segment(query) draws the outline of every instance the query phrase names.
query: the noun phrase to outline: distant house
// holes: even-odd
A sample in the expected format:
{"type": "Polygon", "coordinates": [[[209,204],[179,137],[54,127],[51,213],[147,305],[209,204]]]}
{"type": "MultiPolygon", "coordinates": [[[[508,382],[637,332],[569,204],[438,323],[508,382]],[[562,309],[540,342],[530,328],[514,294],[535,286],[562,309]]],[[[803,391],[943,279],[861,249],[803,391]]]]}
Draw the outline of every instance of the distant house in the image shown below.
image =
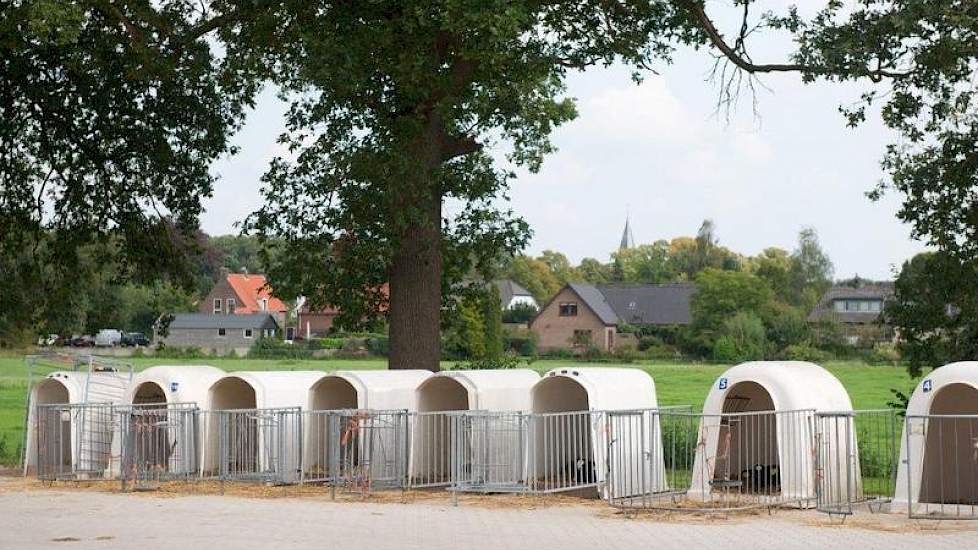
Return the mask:
{"type": "Polygon", "coordinates": [[[247,352],[258,338],[265,337],[273,337],[278,335],[279,325],[273,315],[269,313],[222,315],[195,313],[191,314],[176,314],[169,324],[166,336],[162,336],[158,327],[156,333],[156,341],[168,347],[195,347],[205,351],[216,350],[222,354],[234,350],[239,353],[247,352]]]}
{"type": "Polygon", "coordinates": [[[308,305],[304,305],[298,309],[297,318],[297,326],[298,332],[295,336],[299,338],[309,339],[324,336],[330,332],[334,325],[336,317],[340,314],[338,309],[329,307],[319,310],[311,310],[308,305]]]}
{"type": "Polygon", "coordinates": [[[687,325],[691,322],[690,301],[696,287],[690,283],[657,285],[648,284],[600,285],[572,283],[566,285],[547,303],[530,323],[530,330],[536,334],[538,348],[542,351],[557,349],[570,349],[583,346],[593,346],[605,351],[613,351],[619,338],[618,329],[621,325],[687,325]]]}
{"type": "Polygon", "coordinates": [[[885,324],[882,317],[886,302],[892,298],[894,292],[892,283],[865,284],[859,287],[839,286],[833,287],[826,292],[809,315],[808,320],[813,323],[824,322],[835,322],[842,326],[843,335],[851,345],[869,344],[892,340],[894,335],[893,329],[885,324]]]}
{"type": "Polygon", "coordinates": [[[288,310],[288,306],[280,299],[272,295],[265,276],[259,274],[237,273],[229,273],[224,269],[220,278],[210,292],[201,302],[198,308],[198,313],[212,315],[237,315],[263,313],[268,313],[274,316],[279,326],[284,326],[288,310]]]}
{"type": "Polygon", "coordinates": [[[507,279],[493,281],[499,293],[501,308],[504,310],[512,309],[518,305],[527,305],[531,306],[535,309],[539,309],[539,305],[531,293],[523,287],[514,281],[507,279]]]}

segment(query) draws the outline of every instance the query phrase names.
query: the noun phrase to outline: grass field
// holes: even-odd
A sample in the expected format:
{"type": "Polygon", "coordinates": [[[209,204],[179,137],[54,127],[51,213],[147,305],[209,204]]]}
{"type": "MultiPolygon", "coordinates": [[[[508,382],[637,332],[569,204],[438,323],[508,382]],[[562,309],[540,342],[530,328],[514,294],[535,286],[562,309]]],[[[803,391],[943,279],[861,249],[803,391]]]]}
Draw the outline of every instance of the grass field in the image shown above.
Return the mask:
{"type": "MultiPolygon", "coordinates": [[[[584,364],[594,366],[641,368],[650,373],[655,380],[659,403],[663,405],[691,405],[698,410],[715,379],[729,366],[724,365],[663,363],[656,362],[621,365],[609,364],[584,364]]],[[[17,462],[22,439],[27,386],[27,367],[22,355],[0,355],[0,463],[17,462]]],[[[906,392],[912,389],[913,383],[903,367],[871,366],[858,362],[829,362],[824,365],[846,386],[856,409],[881,408],[891,399],[890,388],[896,388],[906,392]]],[[[147,358],[136,358],[129,360],[137,371],[151,366],[165,364],[209,364],[227,371],[250,370],[320,370],[324,371],[386,368],[386,360],[356,360],[322,359],[318,360],[200,359],[190,360],[147,358]]],[[[582,366],[582,363],[569,360],[538,360],[530,366],[541,372],[564,366],[582,366]]],[[[450,368],[454,363],[445,362],[442,368],[450,368]]]]}

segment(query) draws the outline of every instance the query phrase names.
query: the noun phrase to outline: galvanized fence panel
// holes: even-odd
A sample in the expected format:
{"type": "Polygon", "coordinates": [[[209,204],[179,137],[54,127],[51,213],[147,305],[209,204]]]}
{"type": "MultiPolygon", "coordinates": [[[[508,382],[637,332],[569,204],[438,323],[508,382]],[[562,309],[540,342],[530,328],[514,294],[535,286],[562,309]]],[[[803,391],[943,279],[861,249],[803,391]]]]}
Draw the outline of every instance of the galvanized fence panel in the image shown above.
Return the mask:
{"type": "Polygon", "coordinates": [[[120,441],[121,467],[120,477],[124,489],[129,488],[143,490],[157,488],[162,481],[191,479],[197,477],[199,470],[199,459],[200,411],[195,403],[171,403],[122,406],[117,408],[120,441]]]}
{"type": "Polygon", "coordinates": [[[528,414],[520,412],[502,412],[468,411],[450,414],[452,430],[452,480],[451,487],[453,491],[487,492],[523,492],[527,490],[526,478],[528,451],[528,414]]]}
{"type": "Polygon", "coordinates": [[[403,488],[407,485],[408,454],[410,447],[408,411],[348,410],[310,411],[305,413],[306,442],[303,457],[302,482],[320,482],[352,492],[368,493],[373,489],[403,488]]]}
{"type": "Polygon", "coordinates": [[[446,487],[453,483],[453,458],[452,454],[453,442],[452,435],[456,414],[448,412],[413,412],[408,414],[410,439],[409,474],[408,485],[413,488],[423,488],[446,487]]]}
{"type": "Polygon", "coordinates": [[[578,411],[574,412],[540,413],[531,415],[529,426],[529,469],[527,491],[538,494],[588,490],[593,490],[604,480],[607,445],[604,441],[605,413],[597,411],[578,411]]]}
{"type": "Polygon", "coordinates": [[[905,425],[909,517],[918,519],[978,519],[978,415],[907,415],[905,425]]]}
{"type": "Polygon", "coordinates": [[[288,484],[300,481],[303,437],[302,433],[302,413],[299,407],[273,408],[214,411],[218,418],[219,454],[219,478],[223,481],[254,481],[276,484],[288,484]]]}
{"type": "Polygon", "coordinates": [[[828,514],[851,515],[856,504],[865,504],[870,511],[875,511],[893,499],[899,444],[897,411],[888,409],[817,413],[815,420],[815,477],[817,493],[817,509],[828,514]]]}
{"type": "Polygon", "coordinates": [[[615,428],[652,452],[648,458],[644,453],[609,453],[610,478],[613,483],[624,483],[620,489],[612,486],[607,496],[613,506],[669,510],[712,511],[747,509],[759,507],[804,506],[815,500],[812,427],[814,411],[808,410],[708,414],[659,410],[647,415],[616,415],[623,419],[615,428]]]}
{"type": "Polygon", "coordinates": [[[36,406],[35,428],[37,435],[37,477],[42,480],[87,480],[104,479],[110,476],[113,464],[112,444],[116,423],[112,403],[90,403],[86,404],[63,404],[41,405],[36,406]]]}

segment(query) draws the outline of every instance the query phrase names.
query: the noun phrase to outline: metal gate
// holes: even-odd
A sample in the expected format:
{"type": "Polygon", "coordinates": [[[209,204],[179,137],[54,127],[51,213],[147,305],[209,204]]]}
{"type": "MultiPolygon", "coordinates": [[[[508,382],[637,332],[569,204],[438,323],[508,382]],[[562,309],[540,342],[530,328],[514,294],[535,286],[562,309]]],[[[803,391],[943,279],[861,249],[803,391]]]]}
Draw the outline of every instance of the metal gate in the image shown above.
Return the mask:
{"type": "Polygon", "coordinates": [[[218,422],[220,470],[219,476],[222,481],[255,481],[278,484],[298,483],[301,474],[302,432],[302,415],[300,407],[276,408],[216,411],[218,422]]]}
{"type": "Polygon", "coordinates": [[[118,408],[121,443],[121,468],[120,477],[124,489],[129,488],[140,490],[157,488],[162,481],[193,478],[198,474],[199,462],[199,410],[195,403],[132,405],[118,408]]]}
{"type": "Polygon", "coordinates": [[[978,415],[907,415],[906,420],[905,439],[908,492],[908,513],[911,518],[922,519],[978,519],[978,415]]]}
{"type": "Polygon", "coordinates": [[[815,417],[814,449],[815,453],[815,478],[818,510],[831,515],[852,515],[855,504],[865,504],[870,511],[875,511],[892,500],[898,459],[898,438],[897,431],[899,424],[896,411],[888,409],[865,410],[817,413],[815,417]]]}
{"type": "Polygon", "coordinates": [[[303,464],[303,482],[321,482],[353,492],[367,493],[374,488],[384,489],[405,488],[407,481],[409,438],[408,411],[339,410],[335,411],[309,411],[306,415],[307,438],[303,464]]]}
{"type": "Polygon", "coordinates": [[[609,441],[625,441],[625,446],[609,445],[609,503],[618,507],[687,511],[729,511],[761,507],[804,506],[816,499],[813,478],[812,421],[814,410],[744,412],[708,414],[661,410],[647,414],[610,412],[609,441]]]}
{"type": "Polygon", "coordinates": [[[106,403],[88,404],[66,404],[40,405],[36,406],[35,428],[37,435],[37,477],[43,481],[105,479],[112,468],[112,443],[116,425],[112,404],[106,403]]]}
{"type": "Polygon", "coordinates": [[[520,412],[501,412],[470,411],[450,414],[452,421],[452,491],[491,492],[525,492],[527,488],[526,478],[528,445],[528,414],[520,412]]]}

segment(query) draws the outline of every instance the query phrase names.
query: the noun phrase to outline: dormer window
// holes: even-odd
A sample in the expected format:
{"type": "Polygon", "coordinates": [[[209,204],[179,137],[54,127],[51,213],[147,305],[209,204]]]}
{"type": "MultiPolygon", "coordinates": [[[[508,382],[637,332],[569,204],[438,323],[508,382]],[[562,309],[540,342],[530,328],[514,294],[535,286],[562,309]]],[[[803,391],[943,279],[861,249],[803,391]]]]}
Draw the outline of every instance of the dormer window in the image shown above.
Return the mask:
{"type": "Polygon", "coordinates": [[[268,303],[268,299],[266,298],[261,298],[259,301],[259,305],[261,310],[263,311],[267,311],[268,303]]]}
{"type": "Polygon", "coordinates": [[[629,302],[628,307],[629,310],[635,310],[636,308],[636,302],[632,301],[633,302],[629,302]]]}

